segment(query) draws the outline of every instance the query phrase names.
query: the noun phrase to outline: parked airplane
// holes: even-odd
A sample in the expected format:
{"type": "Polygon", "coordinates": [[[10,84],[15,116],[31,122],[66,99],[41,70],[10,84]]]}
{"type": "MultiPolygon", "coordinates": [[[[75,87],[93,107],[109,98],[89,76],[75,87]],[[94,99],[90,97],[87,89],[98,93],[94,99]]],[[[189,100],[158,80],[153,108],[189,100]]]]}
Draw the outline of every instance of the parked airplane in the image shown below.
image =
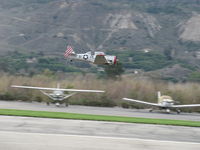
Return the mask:
{"type": "MultiPolygon", "coordinates": [[[[54,101],[52,102],[56,104],[56,106],[60,106],[60,104],[65,103],[66,106],[68,106],[68,102],[67,99],[72,96],[76,94],[78,92],[85,92],[98,93],[102,93],[105,91],[97,90],[90,90],[74,89],[64,89],[60,88],[60,86],[61,85],[57,84],[57,88],[52,88],[40,87],[24,86],[13,85],[10,87],[16,88],[33,89],[40,90],[43,94],[47,96],[54,101]],[[71,92],[70,94],[66,94],[63,92],[71,92]],[[45,92],[47,91],[53,91],[51,92],[45,92]]],[[[49,105],[49,102],[47,102],[47,105],[49,105]]]]}
{"type": "MultiPolygon", "coordinates": [[[[174,101],[170,96],[162,95],[161,97],[161,93],[162,92],[158,91],[158,103],[145,102],[145,101],[138,100],[127,98],[123,98],[123,100],[129,101],[137,103],[144,104],[159,108],[160,109],[162,109],[167,110],[165,111],[169,113],[171,109],[175,109],[177,113],[178,113],[182,112],[180,110],[180,108],[193,107],[200,107],[200,104],[196,104],[180,105],[175,105],[176,101],[174,101]]],[[[151,108],[153,109],[150,109],[150,113],[151,112],[155,109],[151,108]]]]}
{"type": "Polygon", "coordinates": [[[118,61],[116,56],[108,55],[107,55],[103,52],[98,51],[94,52],[91,52],[91,51],[81,54],[76,54],[71,46],[67,46],[67,48],[64,54],[65,57],[70,59],[72,62],[73,58],[75,60],[86,61],[94,64],[101,65],[110,65],[118,63],[116,62],[118,61]]]}

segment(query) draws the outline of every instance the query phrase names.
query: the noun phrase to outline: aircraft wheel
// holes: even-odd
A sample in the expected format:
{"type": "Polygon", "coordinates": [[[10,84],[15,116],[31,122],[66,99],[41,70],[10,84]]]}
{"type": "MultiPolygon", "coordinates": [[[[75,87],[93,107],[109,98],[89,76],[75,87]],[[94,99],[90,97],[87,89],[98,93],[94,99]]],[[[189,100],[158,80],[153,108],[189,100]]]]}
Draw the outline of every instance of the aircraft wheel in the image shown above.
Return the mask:
{"type": "Polygon", "coordinates": [[[169,113],[170,113],[170,109],[166,109],[166,112],[169,113]]]}
{"type": "Polygon", "coordinates": [[[60,106],[60,103],[58,103],[54,104],[58,107],[60,106]]]}
{"type": "Polygon", "coordinates": [[[51,104],[48,102],[46,102],[47,106],[49,106],[51,104]]]}
{"type": "Polygon", "coordinates": [[[149,112],[153,112],[153,109],[150,109],[149,112]]]}
{"type": "Polygon", "coordinates": [[[65,105],[67,108],[69,104],[67,103],[65,103],[65,105]]]}
{"type": "Polygon", "coordinates": [[[181,111],[180,110],[176,110],[177,114],[180,114],[181,111]]]}

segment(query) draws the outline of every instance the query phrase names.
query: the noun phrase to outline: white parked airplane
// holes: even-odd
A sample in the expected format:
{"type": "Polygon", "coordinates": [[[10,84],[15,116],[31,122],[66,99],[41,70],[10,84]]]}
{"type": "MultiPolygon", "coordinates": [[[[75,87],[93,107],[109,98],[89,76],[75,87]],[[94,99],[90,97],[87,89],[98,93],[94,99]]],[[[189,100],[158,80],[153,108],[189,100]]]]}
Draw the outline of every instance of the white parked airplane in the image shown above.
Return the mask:
{"type": "MultiPolygon", "coordinates": [[[[54,103],[55,103],[57,107],[58,106],[63,103],[65,103],[66,106],[68,106],[68,102],[67,99],[72,96],[76,94],[78,92],[85,92],[98,93],[102,93],[106,91],[96,90],[90,90],[74,89],[64,89],[60,88],[60,86],[61,85],[57,84],[57,88],[52,88],[40,87],[24,86],[13,85],[10,87],[16,88],[33,89],[40,90],[43,94],[47,96],[51,99],[52,99],[54,103]],[[66,94],[63,92],[70,92],[70,94],[66,94]],[[51,92],[45,92],[47,91],[53,91],[51,92]]],[[[46,103],[49,105],[49,102],[46,103]]]]}
{"type": "Polygon", "coordinates": [[[103,52],[98,51],[94,52],[91,52],[91,51],[81,54],[76,54],[71,46],[67,46],[67,48],[64,54],[65,57],[70,59],[72,61],[73,59],[82,61],[86,61],[94,64],[101,65],[110,65],[118,63],[116,62],[118,61],[116,56],[108,55],[107,55],[103,52]]]}
{"type": "MultiPolygon", "coordinates": [[[[127,98],[123,98],[123,100],[128,101],[134,102],[137,103],[144,104],[159,108],[160,109],[162,109],[167,110],[165,111],[169,113],[171,109],[175,109],[177,113],[180,113],[180,108],[195,107],[200,107],[200,104],[196,104],[180,105],[175,105],[176,101],[173,100],[170,96],[164,95],[161,96],[161,92],[159,90],[158,93],[158,103],[145,102],[145,101],[138,100],[127,98]]],[[[151,112],[155,109],[151,108],[153,109],[150,109],[150,113],[151,112]]]]}

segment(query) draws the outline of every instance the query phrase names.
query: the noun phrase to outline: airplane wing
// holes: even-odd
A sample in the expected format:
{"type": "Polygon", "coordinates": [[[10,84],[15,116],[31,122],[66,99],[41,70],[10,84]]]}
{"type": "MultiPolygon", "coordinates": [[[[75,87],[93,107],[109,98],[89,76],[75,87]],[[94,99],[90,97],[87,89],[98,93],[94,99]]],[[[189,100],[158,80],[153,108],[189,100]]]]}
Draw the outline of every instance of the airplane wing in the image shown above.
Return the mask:
{"type": "Polygon", "coordinates": [[[94,62],[94,64],[104,64],[108,63],[104,55],[96,55],[94,62]]]}
{"type": "Polygon", "coordinates": [[[157,107],[162,106],[156,103],[152,103],[139,100],[131,99],[127,98],[123,98],[123,100],[129,101],[137,103],[149,105],[154,106],[159,106],[157,107]]]}
{"type": "Polygon", "coordinates": [[[171,107],[176,108],[181,108],[194,107],[200,107],[200,104],[190,104],[186,105],[174,105],[171,107]]]}
{"type": "Polygon", "coordinates": [[[47,90],[56,91],[57,90],[61,91],[76,92],[87,92],[102,93],[106,91],[98,90],[89,90],[75,89],[69,89],[55,88],[51,88],[39,87],[25,86],[12,85],[11,87],[18,88],[32,89],[41,90],[47,90]]]}

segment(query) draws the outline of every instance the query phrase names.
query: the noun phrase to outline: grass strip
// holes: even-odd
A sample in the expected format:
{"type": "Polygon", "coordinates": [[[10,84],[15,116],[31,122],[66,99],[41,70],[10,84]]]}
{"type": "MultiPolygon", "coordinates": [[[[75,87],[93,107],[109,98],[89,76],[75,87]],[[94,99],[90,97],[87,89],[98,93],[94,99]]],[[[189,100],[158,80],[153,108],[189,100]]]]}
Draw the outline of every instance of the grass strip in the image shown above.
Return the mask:
{"type": "Polygon", "coordinates": [[[192,121],[180,120],[162,119],[143,118],[133,117],[114,116],[95,115],[89,114],[81,114],[73,113],[57,112],[39,111],[25,110],[7,109],[0,109],[0,115],[20,116],[33,117],[48,118],[67,119],[87,120],[104,121],[118,122],[133,123],[155,124],[164,125],[186,126],[193,127],[200,127],[200,121],[192,121]]]}

